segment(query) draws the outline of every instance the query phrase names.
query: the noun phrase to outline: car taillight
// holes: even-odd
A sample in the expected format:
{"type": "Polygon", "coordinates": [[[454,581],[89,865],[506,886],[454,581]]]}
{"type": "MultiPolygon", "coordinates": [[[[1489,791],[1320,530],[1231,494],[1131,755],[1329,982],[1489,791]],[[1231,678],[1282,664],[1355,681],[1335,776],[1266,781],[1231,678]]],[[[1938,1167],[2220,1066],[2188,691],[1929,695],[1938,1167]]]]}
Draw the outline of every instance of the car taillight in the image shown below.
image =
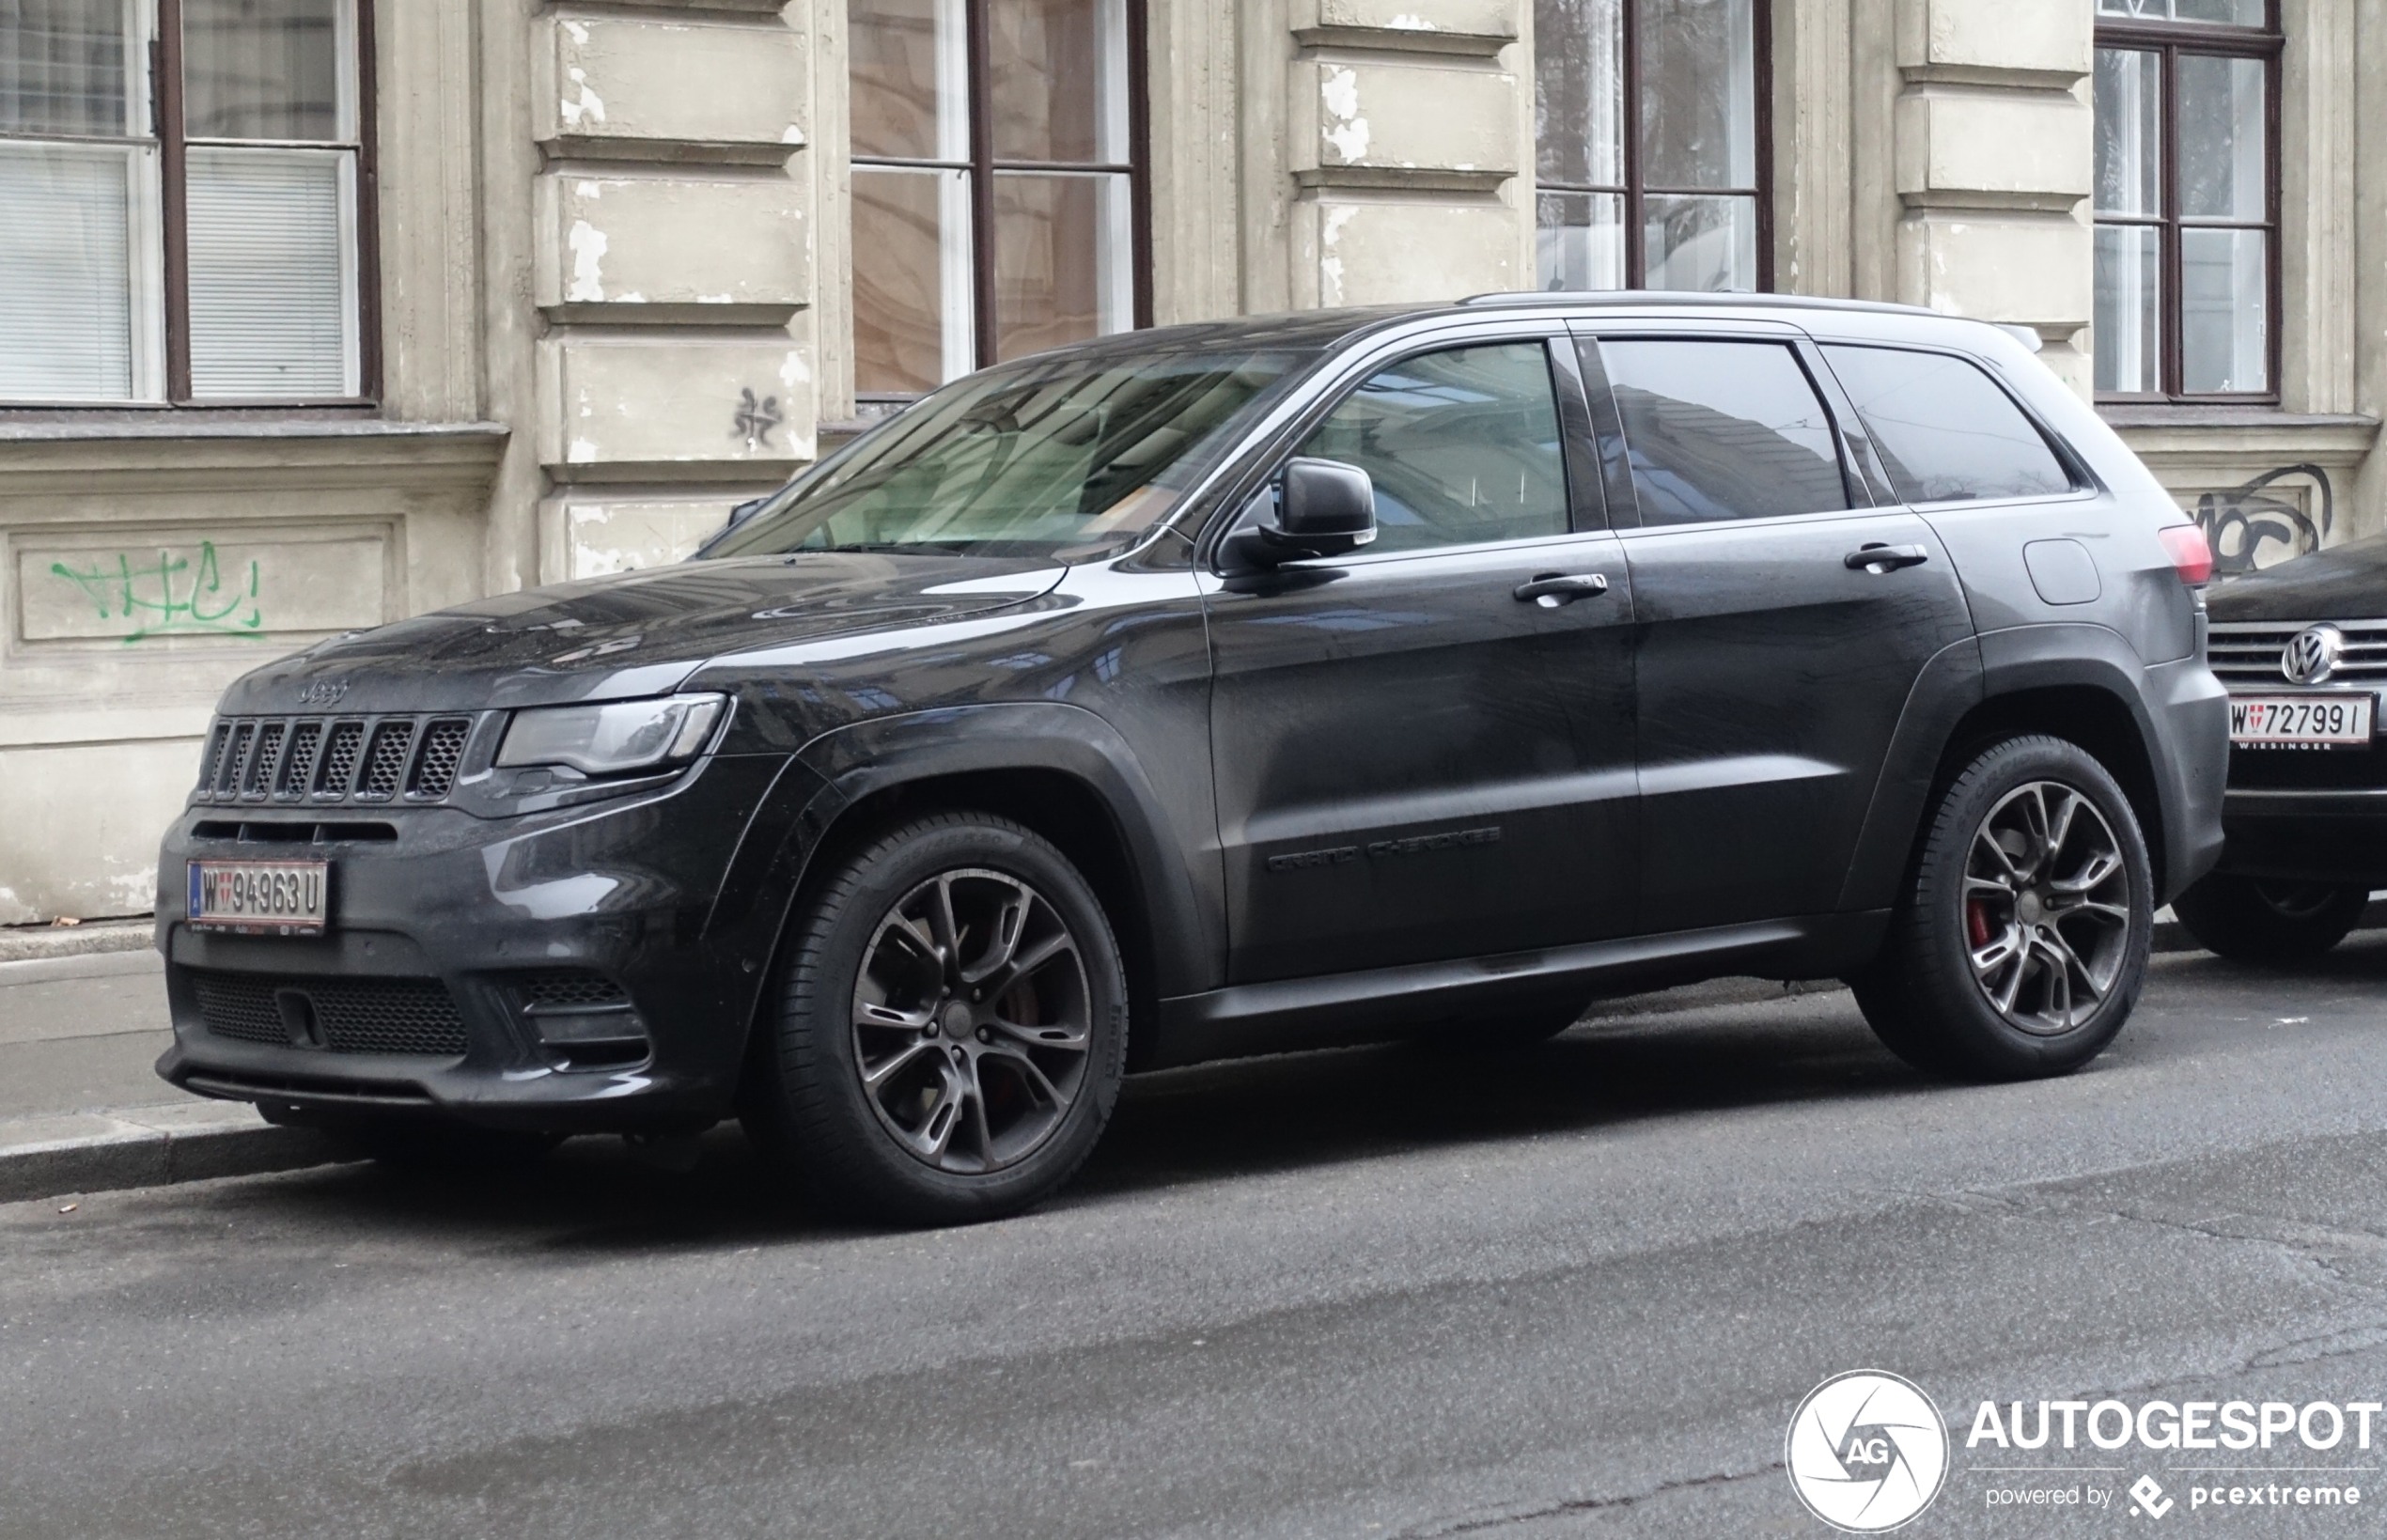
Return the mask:
{"type": "Polygon", "coordinates": [[[2203,586],[2211,579],[2214,558],[2206,534],[2200,525],[2192,523],[2162,528],[2158,533],[2181,582],[2192,587],[2203,586]]]}

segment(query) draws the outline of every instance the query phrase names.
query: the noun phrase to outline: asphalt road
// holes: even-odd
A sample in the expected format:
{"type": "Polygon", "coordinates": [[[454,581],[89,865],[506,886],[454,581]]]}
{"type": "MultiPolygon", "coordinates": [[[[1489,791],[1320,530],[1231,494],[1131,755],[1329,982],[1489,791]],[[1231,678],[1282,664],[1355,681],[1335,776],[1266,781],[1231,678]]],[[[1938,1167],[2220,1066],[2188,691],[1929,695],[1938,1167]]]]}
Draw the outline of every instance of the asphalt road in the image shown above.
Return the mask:
{"type": "MultiPolygon", "coordinates": [[[[1946,1489],[1905,1534],[2088,1534],[2152,1530],[2125,1509],[1989,1510],[1996,1483],[2123,1486],[2206,1456],[1967,1451],[1961,1439],[1979,1398],[2387,1399],[2387,936],[2369,935],[2299,979],[2255,975],[2200,956],[2162,958],[2138,1020],[2093,1069],[2063,1081],[1989,1089],[1927,1084],[1874,1047],[1844,993],[1598,1023],[1533,1051],[1469,1064],[1393,1048],[1174,1073],[1135,1083],[1095,1165],[1065,1199],[1017,1221],[924,1235],[835,1230],[777,1199],[730,1136],[689,1176],[639,1167],[616,1143],[578,1141],[532,1175],[494,1185],[421,1183],[361,1166],[0,1207],[0,1536],[427,1536],[1828,1535],[1796,1502],[1781,1463],[1791,1409],[1818,1380],[1859,1366],[1896,1370],[1933,1395],[1958,1435],[1946,1489]],[[2068,1461],[2117,1469],[2034,1479],[1979,1467],[2068,1461]]],[[[2159,1532],[2375,1534],[2378,1512],[2192,1511],[2183,1501],[2159,1532]]],[[[2387,1452],[2231,1455],[2248,1464],[2325,1466],[2387,1506],[2387,1452]]]]}

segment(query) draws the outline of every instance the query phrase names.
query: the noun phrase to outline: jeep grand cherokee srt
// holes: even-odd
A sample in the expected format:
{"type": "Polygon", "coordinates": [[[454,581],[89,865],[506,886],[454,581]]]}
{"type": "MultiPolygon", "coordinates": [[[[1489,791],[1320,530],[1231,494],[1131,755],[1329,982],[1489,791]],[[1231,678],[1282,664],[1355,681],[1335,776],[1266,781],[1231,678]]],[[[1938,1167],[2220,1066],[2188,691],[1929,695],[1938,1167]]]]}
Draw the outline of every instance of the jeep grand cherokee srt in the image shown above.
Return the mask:
{"type": "Polygon", "coordinates": [[[335,640],[253,672],[226,692],[187,812],[165,837],[158,910],[178,1038],[159,1067],[177,1085],[389,1141],[693,1131],[733,1114],[822,1198],[868,1213],[932,1222],[1011,1211],[1053,1190],[1087,1158],[1129,1070],[1410,1033],[1497,1046],[1562,1031],[1593,997],[1725,974],[1845,978],[1887,1045],[1928,1070],[1990,1080],[2071,1071],[2113,1040],[2141,990],[2153,908],[2208,870],[2219,848],[2228,702],[2205,661],[2204,538],[2113,434],[2013,337],[1983,324],[1848,303],[1641,295],[1500,297],[1452,306],[1248,319],[1129,334],[1009,363],[948,385],[813,467],[681,565],[514,594],[335,640]]]}

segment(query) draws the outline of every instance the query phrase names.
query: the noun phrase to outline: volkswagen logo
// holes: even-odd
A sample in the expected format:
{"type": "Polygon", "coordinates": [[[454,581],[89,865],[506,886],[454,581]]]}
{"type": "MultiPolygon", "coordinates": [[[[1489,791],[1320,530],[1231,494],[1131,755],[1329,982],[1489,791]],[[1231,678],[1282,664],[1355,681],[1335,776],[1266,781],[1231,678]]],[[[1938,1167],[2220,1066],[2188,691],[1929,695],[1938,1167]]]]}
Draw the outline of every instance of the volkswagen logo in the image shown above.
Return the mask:
{"type": "Polygon", "coordinates": [[[2319,624],[2308,628],[2294,637],[2283,650],[2280,665],[2284,677],[2291,683],[2301,685],[2317,685],[2327,681],[2344,658],[2345,636],[2334,625],[2319,624]]]}

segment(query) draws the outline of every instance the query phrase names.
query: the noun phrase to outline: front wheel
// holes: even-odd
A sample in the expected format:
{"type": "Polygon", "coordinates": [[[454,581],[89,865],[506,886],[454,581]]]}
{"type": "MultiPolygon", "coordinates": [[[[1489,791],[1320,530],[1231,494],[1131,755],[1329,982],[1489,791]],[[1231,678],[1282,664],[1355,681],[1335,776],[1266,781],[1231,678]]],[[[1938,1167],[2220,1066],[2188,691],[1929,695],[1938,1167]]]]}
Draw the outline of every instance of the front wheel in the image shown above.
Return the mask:
{"type": "Polygon", "coordinates": [[[796,917],[782,963],[776,1014],[748,1067],[743,1113],[751,1133],[794,1170],[818,1200],[858,1218],[944,1224],[999,1217],[1031,1206],[1064,1184],[1089,1155],[1115,1103],[1126,1054],[1127,987],[1115,935],[1091,887],[1060,851],[1029,829],[991,815],[951,813],[924,816],[883,833],[842,864],[796,917]]]}
{"type": "Polygon", "coordinates": [[[2112,775],[2078,745],[2048,736],[2001,741],[1977,755],[1942,794],[1877,961],[1851,984],[1869,1024],[1887,1046],[1916,1067],[1972,1080],[2014,1080],[2068,1073],[2094,1059],[2122,1029],[2143,987],[2152,931],[2151,868],[2136,817],[2112,775]]]}
{"type": "Polygon", "coordinates": [[[2275,881],[2216,874],[2203,879],[2174,901],[2175,913],[2192,938],[2212,952],[2234,960],[2269,965],[2291,964],[2315,958],[2337,945],[2357,925],[2369,900],[2368,887],[2275,881]]]}

